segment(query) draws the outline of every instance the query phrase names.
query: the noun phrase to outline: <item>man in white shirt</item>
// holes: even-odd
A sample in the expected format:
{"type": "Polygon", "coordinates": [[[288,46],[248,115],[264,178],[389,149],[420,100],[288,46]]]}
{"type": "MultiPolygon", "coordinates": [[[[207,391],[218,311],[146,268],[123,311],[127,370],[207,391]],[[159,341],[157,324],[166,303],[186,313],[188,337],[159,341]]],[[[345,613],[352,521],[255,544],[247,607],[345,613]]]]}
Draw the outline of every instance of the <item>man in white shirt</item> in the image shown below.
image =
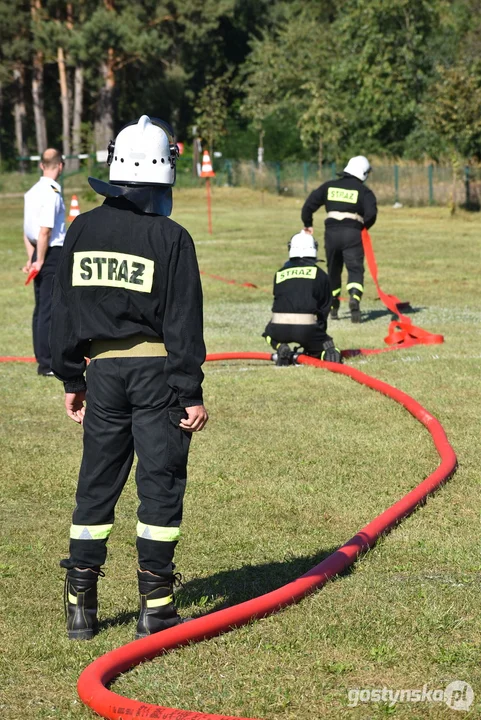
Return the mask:
{"type": "Polygon", "coordinates": [[[57,181],[64,168],[61,152],[50,147],[43,153],[40,165],[43,174],[39,181],[25,194],[24,215],[24,241],[27,254],[27,262],[23,269],[26,274],[34,271],[38,273],[34,278],[35,306],[32,326],[34,351],[38,366],[38,374],[44,376],[52,376],[49,337],[53,280],[66,233],[65,226],[65,208],[61,192],[61,187],[57,181]]]}

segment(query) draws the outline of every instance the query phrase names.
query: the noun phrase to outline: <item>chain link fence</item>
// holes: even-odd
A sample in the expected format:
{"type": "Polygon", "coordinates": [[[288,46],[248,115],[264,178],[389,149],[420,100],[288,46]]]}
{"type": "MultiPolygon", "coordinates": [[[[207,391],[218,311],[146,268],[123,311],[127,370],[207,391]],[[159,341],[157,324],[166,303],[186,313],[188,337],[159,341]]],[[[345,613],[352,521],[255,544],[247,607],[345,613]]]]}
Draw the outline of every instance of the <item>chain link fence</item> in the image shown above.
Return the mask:
{"type": "MultiPolygon", "coordinates": [[[[379,204],[399,204],[411,206],[446,205],[453,203],[464,206],[472,210],[479,210],[481,197],[481,167],[468,166],[459,168],[454,174],[452,167],[432,164],[424,165],[374,165],[367,183],[376,195],[379,204]]],[[[212,180],[217,186],[246,187],[287,196],[303,198],[325,181],[336,178],[343,169],[335,164],[323,165],[320,172],[316,163],[295,163],[267,162],[259,165],[253,161],[236,161],[217,158],[214,162],[216,177],[212,180]]],[[[200,178],[181,174],[178,184],[182,187],[201,185],[204,181],[200,178]]]]}
{"type": "MultiPolygon", "coordinates": [[[[379,204],[390,205],[424,206],[435,205],[443,206],[456,204],[471,210],[481,210],[481,166],[460,166],[454,171],[450,165],[374,164],[367,183],[376,195],[379,204]]],[[[323,165],[320,171],[316,163],[267,162],[260,164],[253,161],[240,161],[214,157],[216,177],[211,180],[216,186],[244,187],[290,197],[306,198],[309,193],[325,181],[336,178],[343,168],[334,163],[323,165]]],[[[94,155],[84,155],[81,159],[79,169],[64,173],[61,180],[67,190],[72,187],[88,191],[87,174],[108,180],[108,167],[94,155]]],[[[0,174],[0,194],[10,191],[25,191],[39,174],[37,163],[31,162],[29,172],[0,174]]],[[[205,181],[192,173],[192,160],[180,157],[178,165],[177,186],[181,188],[202,187],[205,181]]]]}

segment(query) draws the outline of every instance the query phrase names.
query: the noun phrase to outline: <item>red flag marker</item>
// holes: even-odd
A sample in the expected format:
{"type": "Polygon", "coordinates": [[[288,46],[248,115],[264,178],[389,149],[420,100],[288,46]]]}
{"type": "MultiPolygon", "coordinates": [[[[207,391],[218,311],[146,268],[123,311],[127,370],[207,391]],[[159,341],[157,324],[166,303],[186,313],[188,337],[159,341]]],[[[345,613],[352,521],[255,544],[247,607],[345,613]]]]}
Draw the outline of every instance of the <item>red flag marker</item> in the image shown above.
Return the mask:
{"type": "Polygon", "coordinates": [[[211,200],[210,178],[215,176],[209,154],[206,149],[203,153],[202,167],[201,170],[200,177],[206,178],[207,206],[208,214],[208,230],[209,234],[212,234],[211,200]]]}
{"type": "Polygon", "coordinates": [[[25,282],[25,285],[27,285],[39,274],[39,270],[33,268],[29,273],[27,278],[25,282]]]}

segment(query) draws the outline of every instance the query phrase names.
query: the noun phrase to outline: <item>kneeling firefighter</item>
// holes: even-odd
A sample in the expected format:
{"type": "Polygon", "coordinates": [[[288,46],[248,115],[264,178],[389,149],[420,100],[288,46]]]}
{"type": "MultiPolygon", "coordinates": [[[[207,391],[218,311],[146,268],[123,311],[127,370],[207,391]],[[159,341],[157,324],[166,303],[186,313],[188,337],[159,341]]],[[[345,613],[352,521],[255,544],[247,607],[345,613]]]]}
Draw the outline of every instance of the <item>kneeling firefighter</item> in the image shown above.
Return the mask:
{"type": "Polygon", "coordinates": [[[317,266],[317,243],[311,234],[302,231],[292,237],[288,244],[289,259],[274,277],[274,298],[272,318],[266,327],[263,336],[277,353],[277,364],[281,365],[288,364],[293,354],[288,343],[298,343],[308,355],[332,362],[342,362],[340,351],[336,348],[332,339],[327,333],[327,319],[332,299],[331,288],[327,274],[317,266]]]}
{"type": "Polygon", "coordinates": [[[68,231],[55,280],[51,329],[52,370],[64,384],[66,410],[70,418],[84,426],[83,452],[70,535],[70,555],[60,565],[67,569],[66,585],[67,629],[69,639],[91,639],[97,628],[97,582],[107,555],[107,541],[113,525],[115,507],[130,472],[135,452],[137,456],[136,483],[139,500],[137,529],[138,579],[141,607],[136,637],[142,637],[183,622],[174,603],[173,589],[178,579],[172,559],[180,534],[188,452],[192,432],[201,431],[207,421],[201,390],[205,353],[200,276],[192,239],[185,229],[169,219],[178,150],[170,125],[145,115],[125,127],[109,145],[110,182],[88,178],[94,190],[106,198],[102,205],[77,217],[68,231]]]}
{"type": "Polygon", "coordinates": [[[357,156],[350,159],[340,178],[326,182],[310,194],[302,208],[301,217],[307,232],[313,232],[313,214],[324,204],[327,215],[325,222],[325,247],[329,278],[331,283],[333,296],[331,314],[331,319],[338,319],[341,289],[341,276],[344,263],[348,272],[347,287],[352,322],[361,322],[360,304],[364,290],[364,253],[361,235],[362,228],[368,229],[376,222],[377,210],[375,194],[364,184],[371,170],[370,162],[363,156],[357,156]]]}

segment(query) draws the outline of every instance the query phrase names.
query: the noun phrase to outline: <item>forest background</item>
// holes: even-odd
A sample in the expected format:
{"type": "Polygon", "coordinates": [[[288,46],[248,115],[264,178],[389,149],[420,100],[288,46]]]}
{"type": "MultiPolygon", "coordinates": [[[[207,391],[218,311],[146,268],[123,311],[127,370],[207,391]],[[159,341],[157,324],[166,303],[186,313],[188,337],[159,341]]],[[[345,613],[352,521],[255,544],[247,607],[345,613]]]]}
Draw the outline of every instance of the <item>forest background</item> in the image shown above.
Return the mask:
{"type": "MultiPolygon", "coordinates": [[[[103,149],[125,123],[145,113],[170,121],[187,150],[200,144],[229,158],[274,161],[341,162],[354,153],[400,160],[446,162],[455,167],[479,163],[481,156],[481,0],[258,0],[77,0],[73,3],[56,0],[0,0],[0,161],[3,172],[19,168],[19,158],[39,153],[48,145],[59,145],[66,156],[103,149]]],[[[31,167],[25,160],[19,169],[31,167]]],[[[70,160],[71,170],[79,161],[70,160]]]]}

